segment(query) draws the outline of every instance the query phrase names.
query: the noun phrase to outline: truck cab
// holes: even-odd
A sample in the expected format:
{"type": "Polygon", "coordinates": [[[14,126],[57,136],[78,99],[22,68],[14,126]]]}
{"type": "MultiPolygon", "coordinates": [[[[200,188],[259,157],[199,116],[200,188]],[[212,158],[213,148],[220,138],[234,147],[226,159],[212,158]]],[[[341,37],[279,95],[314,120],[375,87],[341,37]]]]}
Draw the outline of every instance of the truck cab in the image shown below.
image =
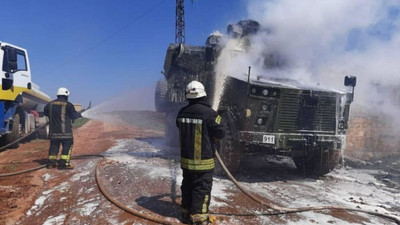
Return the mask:
{"type": "MultiPolygon", "coordinates": [[[[45,105],[51,100],[49,96],[42,92],[38,86],[32,82],[31,73],[28,54],[27,50],[8,43],[0,42],[0,87],[0,145],[5,145],[15,141],[22,135],[35,129],[38,124],[43,122],[44,117],[40,115],[43,111],[45,105]]],[[[16,143],[12,147],[18,146],[16,143]]]]}

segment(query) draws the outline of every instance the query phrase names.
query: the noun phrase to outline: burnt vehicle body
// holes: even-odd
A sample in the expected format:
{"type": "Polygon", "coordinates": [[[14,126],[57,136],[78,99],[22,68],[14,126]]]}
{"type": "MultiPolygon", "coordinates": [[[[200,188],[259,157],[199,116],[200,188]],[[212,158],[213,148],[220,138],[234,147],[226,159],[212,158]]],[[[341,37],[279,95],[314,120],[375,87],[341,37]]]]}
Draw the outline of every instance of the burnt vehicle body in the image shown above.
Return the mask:
{"type": "MultiPolygon", "coordinates": [[[[225,81],[225,86],[217,109],[228,129],[227,137],[220,142],[219,152],[228,168],[234,172],[239,168],[240,160],[244,154],[251,152],[260,152],[265,154],[290,156],[298,168],[310,175],[320,175],[325,174],[332,170],[339,161],[340,151],[344,148],[350,105],[353,99],[353,92],[345,92],[316,86],[308,87],[287,79],[240,79],[228,76],[225,81]]],[[[214,70],[220,49],[218,45],[192,46],[171,44],[167,51],[164,67],[165,80],[160,80],[157,85],[155,97],[157,110],[166,113],[166,137],[169,144],[177,144],[178,137],[175,122],[176,115],[179,109],[186,104],[185,93],[185,87],[191,80],[198,80],[204,84],[207,92],[210,105],[215,97],[220,96],[213,96],[217,74],[214,70]]],[[[345,85],[354,87],[356,81],[355,77],[345,77],[345,85]]]]}

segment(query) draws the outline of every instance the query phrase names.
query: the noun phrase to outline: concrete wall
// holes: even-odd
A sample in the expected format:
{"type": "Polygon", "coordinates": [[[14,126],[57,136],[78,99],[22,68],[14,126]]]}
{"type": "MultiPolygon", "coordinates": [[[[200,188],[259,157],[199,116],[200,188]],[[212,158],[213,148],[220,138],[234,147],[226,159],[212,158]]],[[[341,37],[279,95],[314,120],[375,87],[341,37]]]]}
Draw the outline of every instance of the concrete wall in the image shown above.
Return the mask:
{"type": "Polygon", "coordinates": [[[350,120],[347,136],[347,141],[345,149],[345,156],[353,157],[364,160],[383,157],[393,155],[400,155],[400,135],[399,128],[395,129],[390,121],[390,119],[381,117],[373,116],[353,116],[350,120]]]}

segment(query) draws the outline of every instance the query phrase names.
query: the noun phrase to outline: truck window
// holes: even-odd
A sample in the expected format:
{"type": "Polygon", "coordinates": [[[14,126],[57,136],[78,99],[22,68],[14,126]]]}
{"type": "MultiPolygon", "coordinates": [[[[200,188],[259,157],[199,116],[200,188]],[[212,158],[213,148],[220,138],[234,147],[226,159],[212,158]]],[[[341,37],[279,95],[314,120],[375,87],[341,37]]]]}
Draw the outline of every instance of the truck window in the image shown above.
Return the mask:
{"type": "Polygon", "coordinates": [[[27,69],[26,63],[26,59],[25,52],[23,51],[17,50],[17,70],[20,71],[26,71],[27,69]]]}

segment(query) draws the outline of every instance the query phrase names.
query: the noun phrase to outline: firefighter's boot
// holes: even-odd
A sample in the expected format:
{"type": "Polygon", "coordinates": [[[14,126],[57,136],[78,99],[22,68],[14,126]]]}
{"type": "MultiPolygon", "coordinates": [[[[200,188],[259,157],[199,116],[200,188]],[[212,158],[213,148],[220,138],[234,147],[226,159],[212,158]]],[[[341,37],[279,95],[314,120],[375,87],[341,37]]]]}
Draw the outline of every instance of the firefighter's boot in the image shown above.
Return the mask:
{"type": "Polygon", "coordinates": [[[212,215],[209,216],[209,221],[211,224],[216,223],[216,216],[212,215]]]}
{"type": "Polygon", "coordinates": [[[190,215],[188,211],[189,210],[187,210],[184,208],[180,207],[181,222],[185,224],[189,224],[190,222],[190,215]]]}
{"type": "Polygon", "coordinates": [[[210,224],[210,219],[208,215],[209,214],[196,214],[194,215],[190,215],[190,224],[199,225],[206,225],[210,224]]]}
{"type": "Polygon", "coordinates": [[[46,168],[50,169],[53,168],[57,167],[57,155],[49,155],[48,162],[47,160],[46,168]]]}
{"type": "Polygon", "coordinates": [[[207,225],[211,224],[209,220],[207,218],[207,220],[200,222],[193,222],[190,224],[197,225],[207,225]]]}
{"type": "Polygon", "coordinates": [[[59,170],[70,169],[74,169],[74,165],[69,162],[65,161],[67,160],[61,159],[59,163],[58,168],[59,170]]]}

